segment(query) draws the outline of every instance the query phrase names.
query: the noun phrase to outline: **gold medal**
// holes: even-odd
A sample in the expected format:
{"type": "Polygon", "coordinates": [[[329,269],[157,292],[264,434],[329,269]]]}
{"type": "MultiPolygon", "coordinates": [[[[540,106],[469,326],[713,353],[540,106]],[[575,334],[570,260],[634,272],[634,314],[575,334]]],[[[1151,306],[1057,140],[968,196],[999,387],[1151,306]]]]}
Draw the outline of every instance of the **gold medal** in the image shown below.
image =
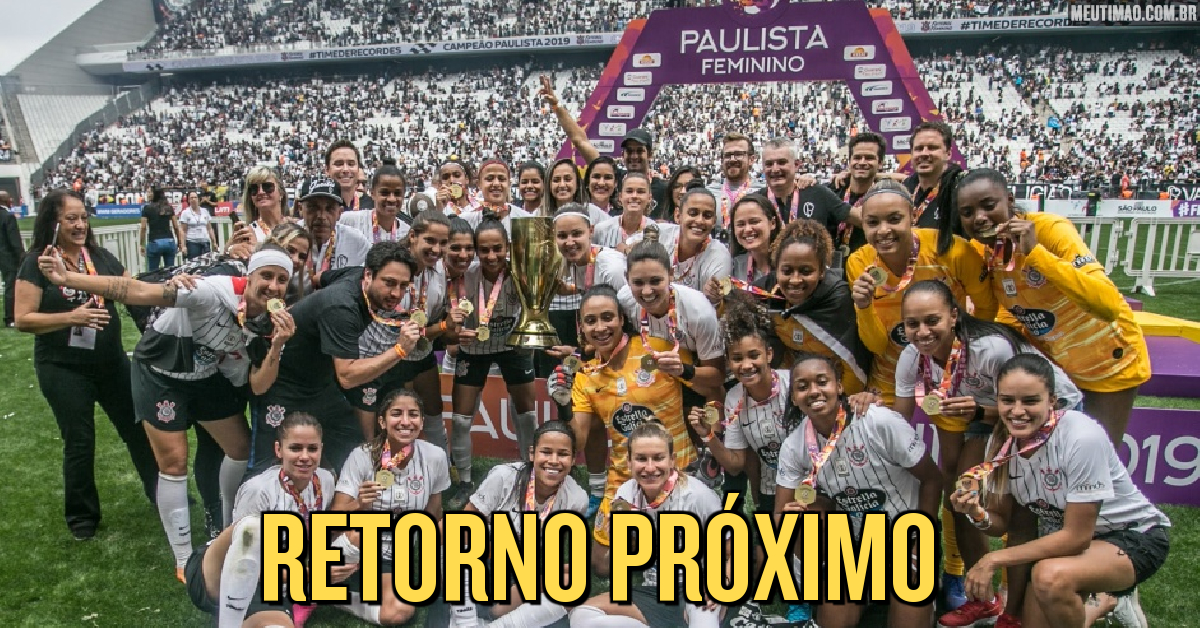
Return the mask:
{"type": "Polygon", "coordinates": [[[717,408],[714,405],[708,404],[704,407],[704,422],[710,428],[718,423],[720,419],[720,414],[717,408]]]}
{"type": "Polygon", "coordinates": [[[886,285],[888,274],[886,270],[878,266],[872,266],[867,269],[867,273],[872,279],[876,286],[881,286],[886,285]]]}
{"type": "Polygon", "coordinates": [[[282,311],[286,308],[284,301],[280,299],[269,299],[266,305],[268,313],[274,313],[282,311]]]}
{"type": "Polygon", "coordinates": [[[428,322],[428,318],[424,311],[419,310],[412,312],[411,317],[410,316],[411,321],[422,327],[426,326],[428,322]]]}
{"type": "Polygon", "coordinates": [[[926,415],[931,416],[939,416],[942,412],[942,406],[941,399],[937,396],[932,394],[926,396],[922,401],[921,406],[926,415]]]}
{"type": "Polygon", "coordinates": [[[724,277],[719,279],[720,293],[722,296],[729,295],[732,291],[733,287],[732,282],[729,277],[724,277]]]}
{"type": "Polygon", "coordinates": [[[449,186],[449,192],[452,199],[457,200],[461,199],[464,195],[464,189],[462,185],[454,183],[449,186]]]}
{"type": "Polygon", "coordinates": [[[610,505],[610,512],[616,512],[631,511],[635,508],[629,502],[621,498],[615,498],[610,505]]]}
{"type": "Polygon", "coordinates": [[[651,355],[643,355],[640,361],[640,366],[643,371],[650,372],[657,370],[658,366],[657,360],[651,355]]]}
{"type": "Polygon", "coordinates": [[[580,371],[582,367],[582,361],[577,356],[571,355],[565,358],[562,363],[565,372],[569,375],[573,375],[580,371]]]}
{"type": "Polygon", "coordinates": [[[427,337],[421,336],[414,346],[413,352],[416,354],[424,354],[429,352],[432,348],[431,343],[427,337]]]}
{"type": "Polygon", "coordinates": [[[966,493],[977,492],[979,489],[979,481],[973,477],[967,476],[963,476],[958,479],[956,486],[958,491],[966,493]]]}
{"type": "Polygon", "coordinates": [[[380,485],[385,489],[390,489],[395,483],[395,476],[390,470],[380,470],[375,475],[375,482],[380,485]]]}
{"type": "Polygon", "coordinates": [[[976,237],[986,238],[990,238],[994,237],[998,234],[999,230],[999,225],[992,225],[987,228],[977,231],[975,234],[976,237]]]}
{"type": "Polygon", "coordinates": [[[478,340],[482,342],[486,342],[490,337],[490,329],[484,325],[483,327],[478,327],[476,336],[478,340]]]}
{"type": "Polygon", "coordinates": [[[817,493],[813,486],[806,484],[802,484],[795,490],[795,495],[796,501],[806,506],[812,505],[816,501],[817,493]]]}
{"type": "Polygon", "coordinates": [[[465,298],[462,298],[458,303],[458,307],[464,314],[468,316],[474,312],[474,307],[472,302],[465,298]]]}

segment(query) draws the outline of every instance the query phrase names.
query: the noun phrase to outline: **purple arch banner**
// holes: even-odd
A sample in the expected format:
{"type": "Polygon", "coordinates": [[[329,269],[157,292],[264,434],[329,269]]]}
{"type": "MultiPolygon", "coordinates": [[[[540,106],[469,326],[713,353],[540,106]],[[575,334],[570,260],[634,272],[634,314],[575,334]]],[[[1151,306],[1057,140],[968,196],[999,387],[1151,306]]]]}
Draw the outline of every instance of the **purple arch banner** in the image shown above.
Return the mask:
{"type": "MultiPolygon", "coordinates": [[[[845,81],[870,128],[887,139],[889,150],[904,166],[908,161],[910,131],[922,120],[940,118],[887,11],[871,12],[861,0],[792,3],[785,0],[726,0],[721,6],[657,10],[647,19],[630,23],[578,120],[599,153],[619,157],[621,137],[641,123],[663,85],[688,84],[818,81],[845,81]]],[[[563,145],[558,157],[573,156],[569,141],[563,145]]]]}

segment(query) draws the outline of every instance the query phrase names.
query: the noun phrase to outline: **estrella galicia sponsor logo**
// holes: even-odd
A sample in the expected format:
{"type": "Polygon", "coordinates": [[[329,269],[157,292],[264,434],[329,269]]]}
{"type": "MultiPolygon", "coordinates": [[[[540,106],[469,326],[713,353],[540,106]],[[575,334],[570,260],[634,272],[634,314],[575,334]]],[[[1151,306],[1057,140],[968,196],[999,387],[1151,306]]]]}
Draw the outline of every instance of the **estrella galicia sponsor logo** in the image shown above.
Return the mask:
{"type": "Polygon", "coordinates": [[[763,462],[772,467],[778,467],[778,456],[780,447],[779,443],[773,441],[768,443],[758,451],[758,453],[763,462]]]}
{"type": "Polygon", "coordinates": [[[653,73],[649,71],[633,71],[624,73],[624,84],[627,86],[647,86],[652,84],[653,80],[653,73]]]}
{"type": "Polygon", "coordinates": [[[870,81],[862,83],[861,90],[861,95],[865,97],[880,96],[890,96],[893,92],[893,85],[892,81],[870,81]]]}
{"type": "Polygon", "coordinates": [[[1055,314],[1047,310],[1031,308],[1027,309],[1021,306],[1015,306],[1010,310],[1014,317],[1034,336],[1040,337],[1051,332],[1055,326],[1056,320],[1055,314]]]}
{"type": "Polygon", "coordinates": [[[612,417],[612,422],[613,428],[621,434],[628,435],[638,426],[647,421],[654,418],[654,413],[647,407],[626,402],[621,405],[614,413],[612,417]]]}
{"type": "Polygon", "coordinates": [[[1041,519],[1047,528],[1055,530],[1061,529],[1063,520],[1063,511],[1056,506],[1043,499],[1039,499],[1027,504],[1028,509],[1041,519]]]}
{"type": "Polygon", "coordinates": [[[615,143],[613,140],[593,139],[589,138],[592,144],[596,149],[598,151],[602,153],[612,153],[615,149],[615,143]]]}
{"type": "Polygon", "coordinates": [[[846,487],[844,491],[832,496],[838,510],[850,512],[858,512],[881,511],[887,500],[886,492],[876,489],[859,489],[855,487],[846,487]]]}
{"type": "Polygon", "coordinates": [[[871,60],[875,58],[876,50],[875,45],[854,45],[844,47],[844,60],[849,61],[858,61],[871,60]]]}
{"type": "Polygon", "coordinates": [[[618,89],[617,94],[617,100],[621,102],[643,102],[646,97],[645,89],[640,87],[627,87],[618,89]]]}
{"type": "Polygon", "coordinates": [[[906,347],[909,343],[905,332],[903,323],[899,323],[894,326],[889,335],[890,338],[893,343],[901,347],[906,347]]]}
{"type": "Polygon", "coordinates": [[[854,67],[854,80],[869,80],[886,78],[887,70],[887,64],[877,63],[871,64],[856,64],[854,67]]]}
{"type": "Polygon", "coordinates": [[[907,135],[899,135],[893,137],[891,142],[893,150],[898,151],[906,151],[911,150],[911,137],[907,135]]]}
{"type": "Polygon", "coordinates": [[[889,117],[880,119],[880,133],[906,132],[912,129],[912,120],[908,117],[900,116],[902,117],[889,117]]]}
{"type": "Polygon", "coordinates": [[[609,105],[607,109],[607,117],[614,120],[620,120],[633,119],[635,115],[635,107],[628,105],[609,105]]]}
{"type": "Polygon", "coordinates": [[[1076,255],[1072,263],[1075,268],[1081,268],[1086,265],[1091,263],[1095,263],[1096,259],[1092,256],[1076,255]]]}
{"type": "Polygon", "coordinates": [[[900,113],[903,108],[903,103],[901,99],[880,99],[871,101],[871,109],[873,114],[885,114],[900,113]]]}
{"type": "Polygon", "coordinates": [[[613,123],[599,123],[598,131],[601,136],[614,137],[620,137],[625,135],[627,126],[625,123],[613,123]]]}
{"type": "Polygon", "coordinates": [[[633,66],[635,68],[654,68],[661,67],[662,56],[661,53],[642,53],[634,55],[633,66]]]}

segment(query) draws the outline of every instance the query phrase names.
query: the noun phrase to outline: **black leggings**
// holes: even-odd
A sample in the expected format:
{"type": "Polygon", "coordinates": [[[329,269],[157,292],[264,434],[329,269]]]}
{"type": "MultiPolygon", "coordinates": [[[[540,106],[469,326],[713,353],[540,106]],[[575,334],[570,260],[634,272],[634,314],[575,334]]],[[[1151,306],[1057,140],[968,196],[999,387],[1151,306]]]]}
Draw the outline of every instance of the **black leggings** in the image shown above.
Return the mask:
{"type": "Polygon", "coordinates": [[[131,391],[129,360],[121,351],[109,362],[86,365],[64,365],[49,363],[35,363],[35,370],[41,391],[55,416],[63,443],[63,472],[66,522],[71,529],[94,527],[101,521],[101,510],[95,479],[95,404],[99,403],[125,445],[141,480],[145,494],[153,501],[158,477],[157,463],[143,427],[135,421],[131,391]]]}

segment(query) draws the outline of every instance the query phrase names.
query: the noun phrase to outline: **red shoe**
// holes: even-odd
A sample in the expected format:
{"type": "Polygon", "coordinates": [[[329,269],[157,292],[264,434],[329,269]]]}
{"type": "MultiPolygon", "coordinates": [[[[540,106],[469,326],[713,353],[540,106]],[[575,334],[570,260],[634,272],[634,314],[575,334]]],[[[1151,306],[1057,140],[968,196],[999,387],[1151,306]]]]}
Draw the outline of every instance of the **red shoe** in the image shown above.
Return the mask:
{"type": "Polygon", "coordinates": [[[996,623],[1003,610],[999,597],[995,596],[992,601],[988,602],[977,600],[970,600],[962,606],[955,610],[941,616],[939,623],[939,628],[967,628],[981,626],[990,626],[996,623]]]}
{"type": "Polygon", "coordinates": [[[1020,628],[1023,627],[1019,618],[1010,614],[1004,613],[998,617],[994,626],[996,628],[1020,628]]]}

